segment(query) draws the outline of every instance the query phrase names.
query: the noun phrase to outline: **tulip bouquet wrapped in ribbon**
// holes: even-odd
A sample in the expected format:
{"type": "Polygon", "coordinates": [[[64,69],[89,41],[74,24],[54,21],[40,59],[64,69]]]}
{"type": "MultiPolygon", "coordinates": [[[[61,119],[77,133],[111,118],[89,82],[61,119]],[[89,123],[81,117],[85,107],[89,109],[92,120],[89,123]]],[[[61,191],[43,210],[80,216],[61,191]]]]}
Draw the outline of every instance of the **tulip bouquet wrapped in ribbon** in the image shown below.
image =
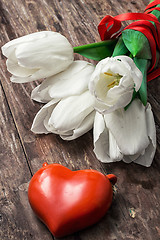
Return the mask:
{"type": "Polygon", "coordinates": [[[41,102],[45,104],[36,115],[31,128],[34,133],[52,133],[59,134],[62,139],[67,140],[76,139],[93,128],[94,146],[94,151],[97,158],[103,162],[113,162],[122,160],[128,163],[133,162],[146,166],[150,166],[154,157],[156,146],[156,133],[153,115],[150,104],[147,101],[147,82],[155,78],[160,75],[160,69],[158,68],[160,45],[160,0],[155,0],[150,3],[143,13],[126,13],[112,17],[108,15],[103,18],[98,27],[99,32],[102,41],[81,46],[76,47],[72,47],[66,38],[58,33],[46,31],[34,33],[11,41],[2,47],[2,53],[8,58],[7,65],[8,71],[12,73],[11,81],[21,83],[28,82],[44,78],[43,82],[33,90],[31,97],[36,101],[41,102]],[[99,61],[95,66],[89,62],[80,60],[74,61],[74,53],[78,53],[87,58],[99,61]],[[121,30],[121,22],[126,20],[137,20],[121,30]]]}

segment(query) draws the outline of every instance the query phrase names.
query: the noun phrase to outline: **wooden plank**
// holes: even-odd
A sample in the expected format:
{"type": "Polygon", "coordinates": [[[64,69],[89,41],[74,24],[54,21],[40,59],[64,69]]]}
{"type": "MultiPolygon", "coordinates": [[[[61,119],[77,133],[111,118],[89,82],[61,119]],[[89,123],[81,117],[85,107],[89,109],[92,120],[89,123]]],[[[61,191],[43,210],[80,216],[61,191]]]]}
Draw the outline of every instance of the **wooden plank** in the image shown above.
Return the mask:
{"type": "MultiPolygon", "coordinates": [[[[56,162],[60,163],[72,169],[76,169],[91,168],[99,170],[104,173],[111,172],[117,175],[118,179],[118,183],[115,188],[115,198],[111,208],[104,218],[97,224],[72,236],[64,238],[70,240],[74,239],[101,240],[124,239],[126,240],[135,239],[139,240],[144,239],[148,240],[152,239],[157,240],[160,238],[160,213],[159,208],[160,190],[160,169],[159,158],[160,154],[159,139],[159,128],[160,124],[159,107],[159,97],[157,87],[159,88],[158,80],[149,83],[148,91],[149,99],[152,106],[156,121],[158,137],[157,140],[158,144],[157,151],[153,165],[149,169],[133,164],[128,165],[123,163],[105,164],[101,164],[95,157],[92,150],[92,133],[91,131],[80,138],[71,142],[64,142],[57,136],[52,134],[45,136],[38,136],[29,131],[34,117],[41,105],[30,100],[30,94],[32,90],[39,82],[23,84],[14,84],[9,81],[9,72],[7,74],[4,57],[1,61],[1,80],[23,148],[33,173],[39,169],[45,160],[49,163],[56,162]]],[[[29,0],[13,0],[1,0],[0,6],[1,12],[1,23],[0,36],[2,44],[16,37],[29,33],[42,30],[50,30],[57,31],[66,36],[73,46],[85,44],[90,42],[101,41],[97,32],[97,25],[101,18],[108,14],[114,15],[132,10],[133,12],[142,11],[148,3],[148,1],[119,1],[115,0],[105,1],[88,0],[72,1],[67,0],[63,1],[59,0],[39,0],[35,1],[29,0]]],[[[50,233],[46,232],[38,220],[35,217],[32,222],[32,238],[37,239],[50,239],[50,233]],[[41,233],[46,234],[45,237],[41,233]]],[[[19,231],[23,240],[23,228],[27,233],[27,228],[23,220],[19,231]]],[[[25,207],[25,211],[30,211],[26,197],[24,197],[25,207]]],[[[6,186],[9,186],[11,180],[7,180],[6,186]]],[[[26,233],[26,239],[31,239],[31,237],[26,233]]],[[[16,217],[12,222],[16,225],[16,217]]],[[[28,182],[26,179],[23,183],[28,182]]],[[[27,185],[23,185],[24,189],[27,185]]]]}
{"type": "Polygon", "coordinates": [[[10,111],[7,104],[2,88],[0,87],[0,134],[1,138],[0,145],[0,239],[6,240],[11,239],[19,240],[20,239],[45,239],[49,240],[53,239],[52,237],[42,223],[36,219],[29,205],[28,200],[27,192],[28,186],[31,176],[26,160],[20,140],[10,111]]]}

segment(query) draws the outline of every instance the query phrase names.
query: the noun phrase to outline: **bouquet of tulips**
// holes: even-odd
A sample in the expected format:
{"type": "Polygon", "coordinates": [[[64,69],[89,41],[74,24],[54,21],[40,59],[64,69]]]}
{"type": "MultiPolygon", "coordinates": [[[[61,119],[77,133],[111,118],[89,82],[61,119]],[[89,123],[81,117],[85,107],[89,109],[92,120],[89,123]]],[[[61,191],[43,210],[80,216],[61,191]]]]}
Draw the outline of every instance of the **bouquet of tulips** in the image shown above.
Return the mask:
{"type": "Polygon", "coordinates": [[[146,166],[150,166],[154,157],[156,146],[156,133],[153,115],[150,104],[147,101],[147,82],[155,78],[160,75],[160,71],[158,67],[160,45],[159,41],[160,35],[160,0],[155,0],[150,3],[143,13],[126,13],[112,17],[108,15],[103,18],[98,27],[99,32],[102,41],[81,46],[76,47],[72,47],[66,38],[59,33],[47,31],[38,32],[24,36],[6,43],[2,48],[2,53],[8,58],[6,63],[8,71],[12,74],[11,81],[18,83],[24,83],[44,78],[42,83],[32,91],[31,96],[33,100],[46,104],[40,110],[35,117],[31,128],[34,133],[41,134],[55,133],[65,140],[72,140],[79,137],[93,128],[94,152],[97,158],[103,162],[113,162],[122,160],[127,163],[134,162],[146,166]],[[98,61],[98,63],[94,65],[88,62],[79,60],[74,61],[74,53],[78,53],[90,59],[98,61]],[[137,20],[122,30],[121,29],[121,22],[127,20],[137,20]]]}

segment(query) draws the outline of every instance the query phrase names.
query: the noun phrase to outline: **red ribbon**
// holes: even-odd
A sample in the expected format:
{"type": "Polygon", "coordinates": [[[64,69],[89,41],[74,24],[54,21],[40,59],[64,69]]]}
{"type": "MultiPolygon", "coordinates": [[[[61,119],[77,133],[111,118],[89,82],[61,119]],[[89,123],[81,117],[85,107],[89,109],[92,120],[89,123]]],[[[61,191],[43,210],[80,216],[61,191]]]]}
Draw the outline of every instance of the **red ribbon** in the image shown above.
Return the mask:
{"type": "Polygon", "coordinates": [[[112,39],[118,37],[121,33],[122,32],[121,27],[122,27],[121,23],[124,21],[131,20],[140,20],[133,23],[132,23],[122,30],[131,29],[138,31],[139,31],[144,34],[147,38],[149,42],[151,50],[152,57],[151,66],[149,70],[148,71],[147,77],[147,81],[149,81],[159,76],[160,74],[160,66],[158,69],[154,70],[156,62],[156,49],[160,50],[160,23],[156,17],[152,14],[150,12],[154,10],[159,10],[160,12],[160,8],[156,5],[160,4],[160,0],[155,0],[155,1],[151,3],[146,7],[145,12],[146,13],[126,13],[118,15],[114,17],[107,15],[103,18],[98,26],[98,30],[102,41],[112,39]],[[155,27],[151,22],[151,21],[155,23],[155,27]]]}

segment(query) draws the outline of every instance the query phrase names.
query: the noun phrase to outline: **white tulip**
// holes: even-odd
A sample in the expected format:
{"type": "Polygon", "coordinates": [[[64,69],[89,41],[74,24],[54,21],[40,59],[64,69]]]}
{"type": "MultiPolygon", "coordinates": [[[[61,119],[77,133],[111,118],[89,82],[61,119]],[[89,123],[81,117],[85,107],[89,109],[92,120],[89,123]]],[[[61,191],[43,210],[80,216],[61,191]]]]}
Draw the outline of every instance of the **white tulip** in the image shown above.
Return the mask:
{"type": "Polygon", "coordinates": [[[12,74],[11,81],[21,83],[28,82],[42,78],[49,77],[58,73],[66,69],[73,61],[73,48],[65,37],[58,33],[49,31],[41,31],[43,32],[38,32],[27,35],[13,40],[5,44],[2,48],[2,53],[8,58],[6,62],[8,71],[12,74]]]}
{"type": "Polygon", "coordinates": [[[79,95],[81,94],[88,89],[88,84],[90,77],[93,72],[95,68],[94,66],[86,61],[74,61],[66,70],[60,73],[45,79],[42,83],[42,84],[38,86],[32,91],[31,98],[39,102],[41,102],[45,103],[53,99],[60,99],[68,97],[74,95],[79,95]]]}
{"type": "Polygon", "coordinates": [[[88,90],[88,84],[90,76],[93,72],[95,68],[93,65],[85,61],[74,61],[66,70],[52,77],[45,79],[42,84],[35,88],[32,92],[32,99],[41,102],[48,102],[37,114],[33,122],[31,130],[36,133],[51,133],[59,134],[63,139],[67,140],[71,140],[77,138],[85,133],[90,130],[93,126],[94,119],[95,113],[93,105],[94,105],[94,99],[88,90]]]}
{"type": "Polygon", "coordinates": [[[31,130],[35,133],[51,133],[59,134],[62,139],[67,140],[72,140],[82,135],[90,130],[93,126],[94,119],[95,113],[93,106],[94,100],[92,96],[88,90],[80,95],[76,96],[72,96],[65,98],[60,101],[57,99],[52,100],[45,105],[37,114],[33,122],[31,130]]]}
{"type": "Polygon", "coordinates": [[[133,161],[134,162],[142,165],[148,167],[150,166],[154,157],[155,152],[156,148],[156,132],[154,120],[149,102],[145,108],[139,99],[135,99],[127,110],[121,109],[115,111],[111,113],[103,115],[97,112],[95,117],[94,128],[94,151],[98,159],[103,162],[113,162],[122,160],[128,163],[133,161]]]}
{"type": "Polygon", "coordinates": [[[132,59],[126,56],[118,56],[104,59],[98,63],[91,77],[89,84],[89,89],[92,94],[95,98],[95,109],[101,113],[105,114],[113,111],[117,109],[122,108],[128,105],[131,101],[134,89],[138,91],[141,85],[143,76],[140,70],[136,66],[132,59]]]}

